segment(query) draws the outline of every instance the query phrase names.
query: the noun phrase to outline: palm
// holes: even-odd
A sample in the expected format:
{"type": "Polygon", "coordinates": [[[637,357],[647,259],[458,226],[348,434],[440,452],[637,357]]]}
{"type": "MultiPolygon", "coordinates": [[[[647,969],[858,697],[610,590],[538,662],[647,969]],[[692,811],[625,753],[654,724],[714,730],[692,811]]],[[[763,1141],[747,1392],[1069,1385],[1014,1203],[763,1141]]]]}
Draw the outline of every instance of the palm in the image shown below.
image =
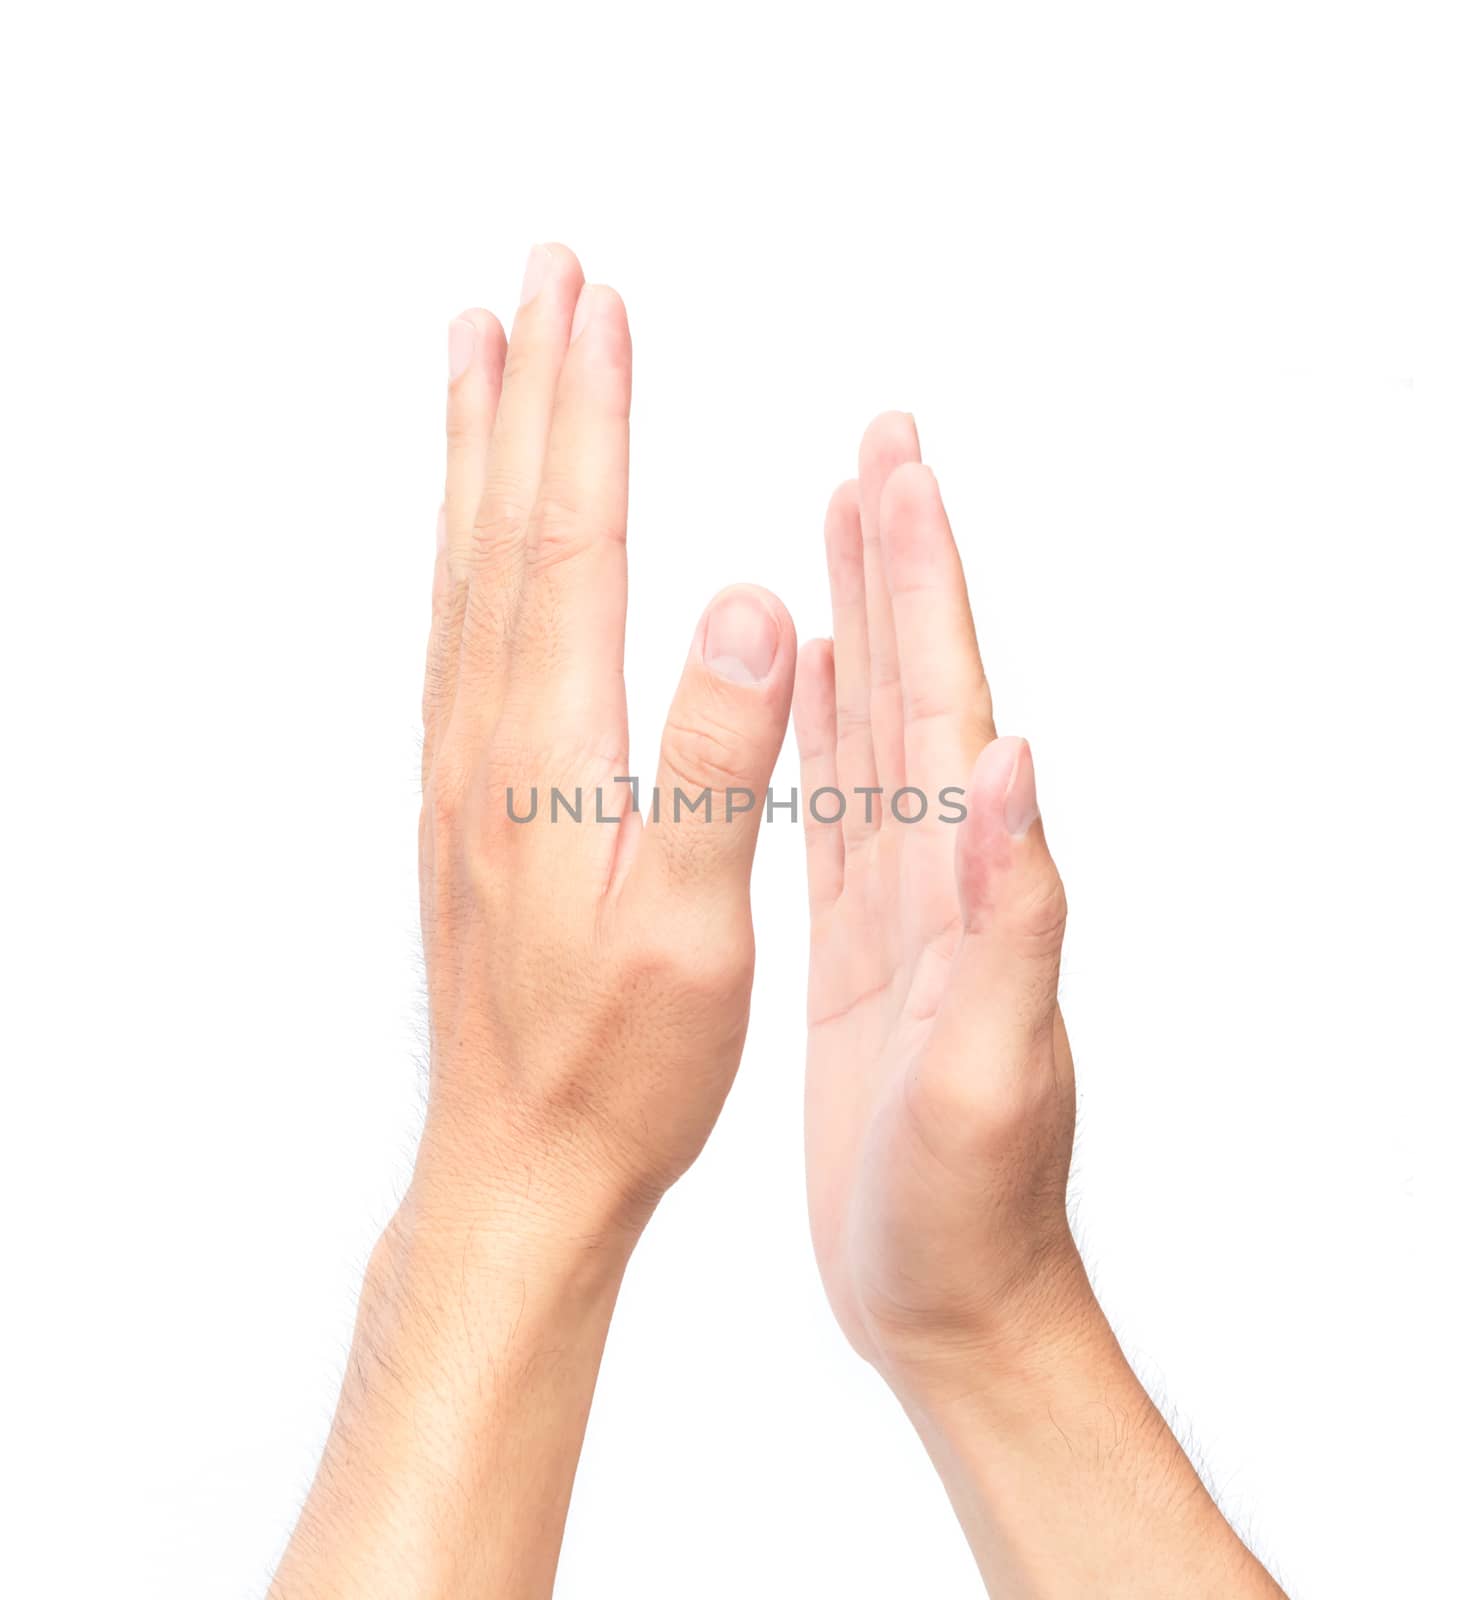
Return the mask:
{"type": "Polygon", "coordinates": [[[861,1299],[849,1230],[859,1210],[881,1205],[880,1194],[867,1194],[864,1208],[856,1207],[856,1186],[882,1191],[890,1186],[887,1145],[875,1137],[884,1120],[901,1115],[902,1091],[928,1038],[960,927],[948,853],[943,871],[929,842],[882,831],[862,858],[851,865],[843,894],[811,928],[810,1005],[806,1094],[806,1132],[811,1224],[816,1253],[836,1317],[857,1349],[864,1349],[866,1334],[856,1303],[861,1299]],[[912,900],[932,907],[927,921],[907,927],[899,910],[912,900]]]}
{"type": "MultiPolygon", "coordinates": [[[[842,486],[831,503],[826,530],[835,639],[810,643],[801,659],[796,704],[809,851],[811,922],[806,1129],[810,1216],[816,1255],[835,1314],[856,1349],[871,1356],[870,1310],[899,1317],[950,1289],[920,1281],[944,1210],[954,1218],[980,1205],[981,1158],[970,1137],[972,1087],[985,1093],[1001,1074],[982,1077],[982,1056],[1010,1056],[1000,1023],[986,1035],[970,1025],[972,974],[981,963],[1002,959],[1002,941],[975,928],[957,882],[981,889],[983,851],[1012,854],[1005,837],[961,848],[950,799],[963,794],[974,760],[995,737],[960,564],[933,480],[921,466],[911,419],[892,414],[871,425],[861,450],[859,482],[842,486]],[[810,802],[820,788],[837,788],[847,799],[839,826],[808,819],[810,802]],[[883,789],[867,819],[858,787],[883,789]],[[899,817],[927,814],[913,823],[891,814],[890,797],[903,786],[899,817]]],[[[1037,910],[1061,933],[1061,892],[1054,874],[1054,906],[1037,910]]],[[[1060,1023],[1055,1083],[1071,1082],[1060,1023]]],[[[818,816],[834,814],[833,796],[814,800],[818,816]]],[[[1064,1110],[1061,1093],[1055,1105],[1059,1145],[1064,1110]]]]}

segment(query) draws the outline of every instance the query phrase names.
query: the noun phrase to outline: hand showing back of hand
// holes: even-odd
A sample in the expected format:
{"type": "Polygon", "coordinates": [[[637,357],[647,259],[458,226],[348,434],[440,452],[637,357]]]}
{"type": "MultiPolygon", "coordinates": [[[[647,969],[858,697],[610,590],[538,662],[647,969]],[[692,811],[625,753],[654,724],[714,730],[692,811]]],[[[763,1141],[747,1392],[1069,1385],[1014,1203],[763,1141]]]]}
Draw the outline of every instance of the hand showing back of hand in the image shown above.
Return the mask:
{"type": "Polygon", "coordinates": [[[631,349],[624,307],[612,289],[586,285],[571,252],[554,245],[535,250],[510,340],[487,312],[469,312],[452,326],[448,469],[426,689],[421,884],[432,1037],[432,1086],[415,1186],[443,1209],[526,1208],[551,1226],[633,1233],[703,1144],[737,1069],[754,964],[747,885],[764,791],[786,727],[796,648],[792,623],[775,597],[753,587],[724,592],[698,624],[662,743],[656,805],[630,778],[623,674],[631,349]],[[727,813],[726,789],[758,796],[727,813]]]}
{"type": "Polygon", "coordinates": [[[747,886],[766,786],[786,729],[797,650],[792,623],[775,597],[751,586],[723,592],[698,622],[661,744],[656,800],[630,783],[623,669],[631,350],[625,311],[614,291],[585,283],[574,255],[558,245],[533,250],[510,337],[487,311],[468,311],[450,326],[447,465],[426,676],[419,870],[432,1063],[426,1120],[411,1183],[368,1268],[347,1380],[319,1474],[271,1591],[276,1600],[348,1594],[355,1600],[548,1595],[603,1342],[628,1255],[658,1199],[700,1150],[730,1087],[746,1029],[754,956],[747,886]]]}

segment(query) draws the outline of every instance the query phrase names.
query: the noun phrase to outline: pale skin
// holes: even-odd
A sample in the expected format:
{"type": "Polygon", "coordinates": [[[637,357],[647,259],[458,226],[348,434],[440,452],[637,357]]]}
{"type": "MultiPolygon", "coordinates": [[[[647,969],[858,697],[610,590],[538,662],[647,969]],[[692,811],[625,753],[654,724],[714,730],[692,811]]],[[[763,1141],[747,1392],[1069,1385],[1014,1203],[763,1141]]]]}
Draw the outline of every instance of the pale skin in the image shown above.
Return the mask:
{"type": "MultiPolygon", "coordinates": [[[[623,676],[631,345],[623,305],[560,245],[532,251],[511,333],[477,309],[449,328],[448,456],[425,690],[420,880],[431,1021],[430,1106],[411,1185],[368,1266],[350,1365],[319,1473],[270,1591],[273,1600],[540,1600],[551,1593],[567,1506],[610,1317],[627,1260],[656,1203],[701,1150],[736,1072],[748,1015],[754,957],[747,885],[761,812],[631,811],[623,676]],[[610,822],[548,828],[509,820],[506,789],[603,790],[610,822]]],[[[749,586],[723,592],[698,621],[662,742],[657,788],[765,791],[793,703],[805,790],[881,790],[829,825],[806,821],[811,918],[807,1131],[810,1214],[818,1263],[840,1327],[903,1403],[941,1476],[993,1597],[1277,1595],[1280,1591],[1225,1523],[1126,1363],[1090,1290],[1064,1212],[1073,1123],[1073,1065],[1055,999],[1065,904],[1038,813],[1032,759],[1024,741],[996,737],[955,544],[909,418],[892,413],[868,429],[856,481],[835,492],[826,528],[835,635],[797,650],[792,620],[771,593],[749,586]],[[963,797],[965,822],[897,822],[885,798],[904,785],[963,797]]]]}

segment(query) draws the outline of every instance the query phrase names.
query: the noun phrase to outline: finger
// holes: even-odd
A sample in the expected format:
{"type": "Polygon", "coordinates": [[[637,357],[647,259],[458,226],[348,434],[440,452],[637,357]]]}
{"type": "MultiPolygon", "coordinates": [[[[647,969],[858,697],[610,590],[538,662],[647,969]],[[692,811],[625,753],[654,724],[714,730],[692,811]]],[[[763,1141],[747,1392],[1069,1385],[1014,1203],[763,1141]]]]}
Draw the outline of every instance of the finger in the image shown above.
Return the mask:
{"type": "Polygon", "coordinates": [[[438,521],[438,552],[433,585],[433,617],[424,694],[423,782],[454,702],[466,595],[466,579],[474,516],[484,487],[490,435],[504,372],[505,338],[501,325],[489,312],[477,309],[464,312],[449,325],[449,368],[447,414],[447,453],[444,498],[438,521]]]}
{"type": "Polygon", "coordinates": [[[743,585],[725,591],[714,600],[700,624],[663,734],[655,797],[641,796],[644,830],[631,877],[648,875],[667,887],[745,895],[769,780],[787,726],[797,643],[793,624],[782,603],[765,590],[743,585]]]}
{"type": "Polygon", "coordinates": [[[909,463],[896,467],[887,480],[880,506],[881,548],[898,650],[906,782],[924,792],[933,807],[942,788],[960,786],[982,747],[995,737],[990,696],[978,648],[961,561],[933,472],[923,464],[909,463]]]}
{"type": "Polygon", "coordinates": [[[870,669],[863,544],[860,524],[859,485],[851,480],[835,491],[826,513],[825,540],[833,619],[833,660],[835,681],[837,782],[848,799],[843,826],[844,849],[856,849],[878,830],[882,814],[877,767],[870,720],[870,669]]]}
{"type": "Polygon", "coordinates": [[[905,783],[899,658],[891,605],[880,547],[882,534],[879,517],[882,493],[890,474],[901,464],[920,460],[920,449],[913,418],[904,413],[890,412],[875,419],[866,430],[859,452],[859,489],[870,662],[870,707],[871,735],[880,784],[888,796],[905,783]]]}
{"type": "Polygon", "coordinates": [[[550,730],[557,744],[593,748],[607,759],[623,763],[626,755],[626,713],[623,672],[626,601],[626,540],[631,384],[631,343],[624,307],[614,289],[588,284],[581,291],[558,384],[536,504],[530,523],[512,672],[514,704],[524,707],[527,725],[550,730]]]}
{"type": "Polygon", "coordinates": [[[956,877],[964,930],[952,969],[948,1007],[941,1026],[953,1028],[966,1056],[1017,1063],[1029,1059],[1032,1045],[1053,1026],[1066,907],[1062,882],[1048,849],[1038,809],[1032,755],[1026,740],[1008,737],[989,742],[977,758],[966,794],[967,817],[960,823],[956,853],[956,877]]]}
{"type": "Polygon", "coordinates": [[[429,635],[422,707],[424,731],[422,755],[422,779],[425,788],[443,726],[451,709],[458,651],[458,637],[467,588],[451,576],[447,544],[447,520],[445,508],[440,508],[437,520],[437,546],[432,589],[432,620],[429,635]]]}
{"type": "Polygon", "coordinates": [[[486,310],[467,310],[449,324],[449,374],[447,408],[447,455],[444,506],[446,521],[448,557],[455,573],[465,573],[472,542],[474,522],[486,482],[490,435],[494,422],[503,377],[506,341],[500,322],[486,310]]]}
{"type": "Polygon", "coordinates": [[[810,912],[817,915],[839,896],[843,878],[843,839],[839,811],[846,802],[839,789],[836,759],[835,663],[832,642],[823,638],[809,641],[798,654],[793,703],[793,717],[800,756],[800,790],[804,820],[810,912]]]}
{"type": "Polygon", "coordinates": [[[468,714],[492,724],[501,706],[513,621],[517,611],[525,531],[539,485],[558,376],[569,338],[570,323],[583,276],[575,256],[563,245],[540,245],[530,253],[519,307],[508,342],[499,401],[490,438],[483,491],[475,516],[469,560],[469,594],[463,629],[458,703],[468,714]]]}

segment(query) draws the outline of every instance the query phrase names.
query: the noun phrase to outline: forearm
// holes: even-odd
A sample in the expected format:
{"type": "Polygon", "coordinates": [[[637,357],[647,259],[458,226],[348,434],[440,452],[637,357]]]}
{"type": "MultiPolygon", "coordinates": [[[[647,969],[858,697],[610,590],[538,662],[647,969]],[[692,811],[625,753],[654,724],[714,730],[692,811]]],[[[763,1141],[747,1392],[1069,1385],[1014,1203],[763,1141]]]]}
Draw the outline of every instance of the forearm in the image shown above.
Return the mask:
{"type": "Polygon", "coordinates": [[[1065,1311],[1012,1341],[952,1348],[891,1378],[942,1477],[993,1600],[1102,1600],[1106,1597],[1277,1597],[1282,1592],[1227,1524],[1173,1434],[1135,1376],[1085,1281],[1065,1311]]]}
{"type": "Polygon", "coordinates": [[[473,1222],[422,1219],[410,1198],[374,1251],[363,1291],[346,1381],[319,1472],[269,1600],[455,1600],[492,1595],[498,1600],[540,1600],[551,1592],[571,1489],[603,1346],[625,1261],[624,1244],[601,1237],[561,1241],[490,1215],[473,1222]]]}
{"type": "MultiPolygon", "coordinates": [[[[468,309],[449,328],[447,468],[438,531],[426,680],[418,862],[431,1050],[428,1116],[411,1196],[372,1260],[344,1392],[318,1477],[273,1589],[273,1600],[541,1600],[550,1593],[570,1492],[610,1315],[635,1233],[703,1146],[736,1072],[746,1027],[754,955],[747,889],[762,811],[635,810],[623,675],[631,346],[624,306],[611,288],[590,284],[565,246],[532,249],[510,335],[486,309],[468,309]],[[547,831],[555,806],[515,812],[514,790],[532,795],[589,796],[594,822],[547,831]]],[[[765,791],[787,724],[797,644],[791,618],[772,594],[743,585],[716,596],[697,624],[663,742],[658,792],[765,791]]]]}

